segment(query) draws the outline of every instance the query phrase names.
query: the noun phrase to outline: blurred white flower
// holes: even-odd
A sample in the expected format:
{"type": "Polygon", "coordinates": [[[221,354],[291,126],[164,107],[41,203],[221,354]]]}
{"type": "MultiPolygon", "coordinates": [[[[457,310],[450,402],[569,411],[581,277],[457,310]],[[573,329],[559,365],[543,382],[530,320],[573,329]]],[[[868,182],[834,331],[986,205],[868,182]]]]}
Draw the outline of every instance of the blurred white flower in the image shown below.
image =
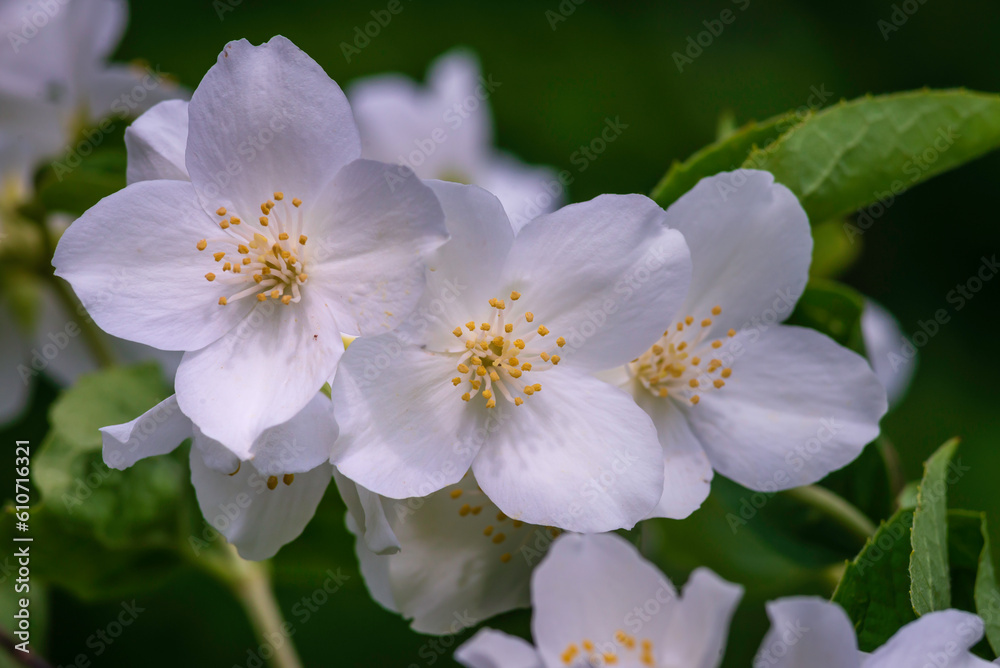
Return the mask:
{"type": "Polygon", "coordinates": [[[493,123],[488,100],[503,84],[490,75],[482,75],[476,57],[462,49],[456,49],[443,55],[430,65],[424,87],[403,75],[390,74],[371,77],[354,83],[346,89],[361,135],[363,157],[407,166],[422,178],[446,180],[481,186],[498,197],[516,228],[535,216],[558,208],[562,202],[562,188],[551,169],[526,165],[510,154],[497,150],[493,144],[493,123]]]}
{"type": "Polygon", "coordinates": [[[728,583],[706,569],[695,569],[679,596],[672,584],[629,543],[615,534],[582,536],[569,534],[559,537],[532,577],[531,585],[533,646],[522,639],[486,628],[456,650],[455,659],[468,668],[579,668],[605,666],[624,668],[716,668],[722,661],[731,617],[742,595],[742,587],[728,583]]]}
{"type": "Polygon", "coordinates": [[[873,300],[867,299],[862,313],[861,328],[866,353],[876,375],[886,390],[890,406],[895,406],[904,396],[912,380],[916,365],[916,349],[909,344],[903,334],[898,322],[890,312],[873,300]],[[912,356],[907,349],[908,345],[912,351],[912,356]]]}
{"type": "Polygon", "coordinates": [[[771,602],[767,606],[767,613],[771,621],[771,628],[761,645],[753,665],[766,665],[775,668],[913,668],[928,666],[939,666],[951,668],[985,668],[994,664],[978,658],[968,650],[983,637],[983,621],[974,614],[956,610],[946,610],[928,613],[897,631],[887,643],[870,654],[859,651],[854,626],[844,610],[835,603],[812,597],[790,597],[771,602]]]}
{"type": "Polygon", "coordinates": [[[119,42],[127,23],[127,5],[124,0],[62,0],[47,2],[32,0],[12,0],[0,4],[0,30],[9,46],[0,51],[0,137],[16,138],[30,152],[33,161],[53,157],[76,138],[81,130],[111,114],[123,118],[137,115],[158,101],[185,94],[179,87],[156,69],[145,66],[108,64],[107,60],[119,42]]]}

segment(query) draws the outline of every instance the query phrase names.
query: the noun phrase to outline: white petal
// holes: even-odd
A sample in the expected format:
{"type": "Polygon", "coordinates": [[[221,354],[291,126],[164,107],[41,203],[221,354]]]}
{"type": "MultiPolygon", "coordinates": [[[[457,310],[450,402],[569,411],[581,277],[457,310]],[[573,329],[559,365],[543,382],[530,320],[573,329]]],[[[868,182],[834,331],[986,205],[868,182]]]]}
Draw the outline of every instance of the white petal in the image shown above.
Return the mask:
{"type": "Polygon", "coordinates": [[[290,420],[312,401],[333,372],[344,349],[337,323],[328,307],[314,291],[304,290],[301,302],[285,306],[272,300],[252,302],[257,306],[250,316],[219,340],[203,349],[185,354],[177,373],[175,385],[180,406],[205,435],[222,443],[243,460],[254,456],[251,448],[264,431],[290,420]]]}
{"type": "Polygon", "coordinates": [[[284,37],[276,36],[260,47],[243,40],[228,43],[194,93],[190,102],[187,169],[208,212],[223,205],[248,222],[260,216],[254,212],[278,190],[307,202],[314,200],[319,191],[340,169],[360,155],[358,132],[344,94],[315,61],[284,37]]]}
{"type": "MultiPolygon", "coordinates": [[[[388,564],[387,575],[396,609],[411,621],[414,631],[440,635],[451,634],[498,614],[530,605],[529,585],[531,570],[552,539],[547,529],[498,518],[498,510],[476,486],[475,480],[470,474],[461,482],[423,498],[387,502],[387,513],[401,547],[399,553],[384,558],[388,564]]],[[[359,543],[358,551],[367,549],[359,543]]]]}
{"type": "Polygon", "coordinates": [[[692,265],[682,235],[663,226],[665,214],[652,200],[640,195],[602,195],[588,202],[570,205],[531,221],[518,232],[504,272],[505,290],[518,290],[523,296],[509,311],[511,319],[528,310],[556,336],[566,337],[565,359],[595,371],[622,365],[646,351],[672,322],[687,290],[692,265]]]}
{"type": "Polygon", "coordinates": [[[765,637],[754,661],[754,665],[766,665],[774,668],[859,668],[860,662],[854,629],[847,615],[839,605],[815,597],[790,597],[767,603],[767,614],[771,621],[771,628],[765,637]]]}
{"type": "Polygon", "coordinates": [[[698,405],[684,407],[696,435],[704,447],[716,471],[751,489],[773,491],[813,483],[852,461],[879,432],[878,422],[887,410],[885,391],[864,359],[812,329],[776,325],[764,332],[742,333],[728,344],[736,357],[731,378],[722,389],[704,392],[698,405]]]}
{"type": "Polygon", "coordinates": [[[313,515],[331,479],[332,467],[328,464],[323,464],[308,472],[297,474],[290,485],[279,481],[274,490],[268,489],[266,477],[257,472],[251,463],[244,463],[234,475],[227,475],[213,470],[204,464],[197,448],[192,448],[190,459],[192,478],[199,504],[205,519],[233,545],[244,559],[261,560],[273,557],[281,547],[299,536],[313,515]]]}
{"type": "Polygon", "coordinates": [[[692,573],[682,592],[681,598],[676,607],[659,656],[665,665],[683,666],[687,668],[717,668],[722,660],[729,632],[730,621],[743,594],[743,587],[729,583],[707,569],[699,568],[692,573]]]}
{"type": "Polygon", "coordinates": [[[771,173],[752,170],[739,170],[705,178],[668,208],[666,216],[667,225],[682,232],[689,247],[693,266],[691,289],[682,309],[682,316],[692,315],[699,320],[708,316],[714,306],[722,306],[722,314],[713,318],[712,334],[749,325],[753,318],[761,318],[769,309],[774,309],[780,321],[785,319],[802,293],[807,282],[812,250],[812,240],[807,216],[795,197],[784,185],[774,183],[771,173]]]}
{"type": "Polygon", "coordinates": [[[500,274],[514,239],[514,232],[499,200],[483,188],[441,181],[425,181],[434,192],[443,210],[450,239],[427,258],[427,284],[423,296],[414,313],[401,328],[402,334],[411,340],[418,340],[432,349],[449,350],[455,345],[452,329],[482,311],[491,298],[502,296],[495,293],[500,282],[500,274]]]}
{"type": "Polygon", "coordinates": [[[393,334],[355,340],[342,359],[332,389],[333,404],[341,431],[331,460],[344,475],[373,492],[393,498],[424,496],[458,481],[467,471],[482,443],[476,432],[481,423],[481,405],[463,402],[460,398],[461,389],[453,386],[450,379],[455,373],[455,357],[427,352],[400,342],[393,334]]]}
{"type": "MultiPolygon", "coordinates": [[[[359,560],[359,568],[369,593],[378,604],[392,612],[399,612],[393,597],[389,572],[389,558],[367,549],[362,545],[360,540],[356,540],[355,550],[359,560]]],[[[354,514],[349,512],[345,519],[348,530],[357,538],[361,538],[364,530],[359,527],[354,514]]]]}
{"type": "Polygon", "coordinates": [[[220,308],[219,298],[230,294],[224,281],[207,282],[205,274],[216,267],[210,254],[198,252],[196,246],[200,239],[217,235],[219,229],[199,207],[191,184],[177,181],[147,181],[133,184],[99,202],[70,226],[59,242],[53,261],[57,275],[67,280],[97,324],[110,334],[166,350],[198,350],[219,338],[239,322],[254,305],[250,299],[220,308]]]}
{"type": "Polygon", "coordinates": [[[651,641],[653,654],[659,653],[677,602],[677,594],[671,583],[630,544],[615,534],[589,535],[566,534],[558,538],[532,577],[532,600],[534,608],[532,630],[539,653],[547,666],[563,666],[562,655],[572,643],[581,651],[582,640],[590,640],[598,653],[609,651],[620,655],[628,652],[615,641],[619,631],[635,636],[636,653],[643,639],[651,641]]]}
{"type": "Polygon", "coordinates": [[[861,328],[866,352],[876,375],[885,388],[890,406],[897,404],[903,397],[911,382],[916,366],[915,356],[906,356],[904,348],[906,342],[898,323],[891,313],[872,300],[867,300],[861,317],[861,328]]]}
{"type": "Polygon", "coordinates": [[[535,648],[521,638],[484,627],[455,651],[454,659],[467,668],[545,668],[540,657],[535,648]]]}
{"type": "Polygon", "coordinates": [[[663,494],[649,516],[675,519],[684,519],[700,507],[709,494],[714,471],[707,455],[692,431],[683,412],[671,401],[654,396],[639,383],[629,384],[637,403],[653,420],[663,452],[664,480],[663,494]]]}
{"type": "Polygon", "coordinates": [[[310,240],[305,248],[311,253],[304,258],[313,287],[323,292],[334,309],[343,332],[352,335],[377,335],[396,327],[414,307],[421,296],[425,283],[424,257],[447,240],[443,213],[433,192],[411,173],[400,177],[395,166],[360,159],[345,167],[317,198],[310,210],[307,230],[310,240]]]}
{"type": "Polygon", "coordinates": [[[918,666],[931,665],[952,668],[985,668],[993,664],[975,656],[968,650],[983,637],[983,621],[974,614],[957,610],[944,610],[928,613],[903,627],[883,646],[877,649],[864,664],[864,668],[895,668],[899,666],[918,666]]]}
{"type": "Polygon", "coordinates": [[[527,398],[521,407],[502,402],[492,409],[495,426],[488,429],[487,441],[473,463],[473,470],[482,489],[508,516],[536,525],[549,525],[572,531],[598,532],[630,527],[647,516],[662,494],[663,455],[652,421],[625,392],[589,376],[558,367],[541,376],[542,390],[527,398]]]}
{"type": "Polygon", "coordinates": [[[108,467],[119,470],[127,469],[141,459],[171,452],[185,440],[192,437],[192,426],[190,420],[181,412],[176,400],[176,396],[172,395],[136,419],[124,424],[110,426],[101,428],[103,444],[103,460],[108,467]]]}
{"type": "Polygon", "coordinates": [[[225,446],[219,442],[205,436],[197,426],[192,425],[194,435],[192,447],[198,450],[205,466],[219,473],[232,474],[238,471],[242,466],[242,461],[225,446]]]}
{"type": "Polygon", "coordinates": [[[329,461],[332,445],[336,441],[338,430],[331,402],[324,394],[318,392],[310,402],[290,420],[266,430],[254,444],[251,452],[254,466],[263,476],[305,472],[329,461]]]}
{"type": "Polygon", "coordinates": [[[185,153],[188,131],[188,102],[181,100],[169,100],[157,104],[133,122],[125,131],[125,142],[128,152],[127,183],[133,183],[139,181],[160,179],[189,180],[185,163],[185,153]]]}
{"type": "Polygon", "coordinates": [[[354,531],[363,538],[367,550],[376,554],[393,554],[399,551],[400,546],[387,517],[381,497],[358,485],[334,469],[333,477],[342,498],[347,506],[355,527],[354,531]]]}

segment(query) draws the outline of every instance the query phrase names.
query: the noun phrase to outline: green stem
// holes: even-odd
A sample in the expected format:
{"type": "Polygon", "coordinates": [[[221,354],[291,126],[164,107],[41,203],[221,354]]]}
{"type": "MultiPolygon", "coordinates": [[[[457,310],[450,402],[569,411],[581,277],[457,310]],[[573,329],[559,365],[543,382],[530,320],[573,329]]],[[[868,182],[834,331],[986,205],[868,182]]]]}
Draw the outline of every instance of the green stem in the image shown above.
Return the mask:
{"type": "Polygon", "coordinates": [[[201,565],[227,585],[240,602],[252,624],[261,645],[267,645],[272,651],[269,663],[275,668],[303,668],[289,634],[282,628],[286,624],[273,593],[269,572],[263,563],[243,560],[232,546],[226,545],[223,552],[218,554],[218,558],[207,560],[201,565]],[[274,638],[280,638],[280,642],[275,642],[274,638]]]}
{"type": "Polygon", "coordinates": [[[877,529],[873,522],[857,508],[838,495],[822,487],[815,485],[810,485],[787,490],[785,494],[803,504],[819,511],[864,541],[871,537],[877,529]]]}

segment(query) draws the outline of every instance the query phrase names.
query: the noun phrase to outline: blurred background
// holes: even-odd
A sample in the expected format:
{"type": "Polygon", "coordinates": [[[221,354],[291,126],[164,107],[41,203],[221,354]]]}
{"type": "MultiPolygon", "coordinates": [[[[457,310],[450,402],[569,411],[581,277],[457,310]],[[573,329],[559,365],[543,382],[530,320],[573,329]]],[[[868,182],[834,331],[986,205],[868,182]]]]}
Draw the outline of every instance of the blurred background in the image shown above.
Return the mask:
{"type": "MultiPolygon", "coordinates": [[[[480,56],[483,73],[501,84],[491,98],[497,145],[532,163],[570,171],[569,201],[585,200],[602,193],[648,193],[668,167],[714,139],[720,115],[730,112],[739,124],[805,105],[817,89],[830,94],[827,104],[864,95],[929,87],[1000,91],[1000,7],[988,0],[928,1],[886,37],[878,25],[895,11],[889,0],[847,0],[837,3],[743,0],[682,3],[557,2],[460,3],[401,0],[403,10],[348,62],[341,47],[387,3],[374,0],[267,2],[263,0],[175,0],[165,3],[132,3],[130,24],[114,60],[143,59],[193,90],[227,41],[244,37],[257,44],[278,33],[287,36],[323,66],[341,86],[368,75],[396,70],[420,81],[432,59],[455,46],[467,46],[480,56]],[[673,56],[728,7],[737,19],[680,73],[673,56]],[[574,153],[601,132],[607,119],[617,119],[624,129],[593,161],[574,160],[574,153]]],[[[995,481],[1000,467],[1000,421],[996,405],[1000,362],[994,349],[1000,282],[989,283],[958,311],[947,300],[948,292],[975,274],[982,261],[1000,251],[1000,229],[992,202],[1000,179],[1000,154],[994,153],[909,191],[854,242],[861,254],[839,279],[888,307],[908,335],[944,307],[953,319],[921,349],[916,377],[904,402],[883,420],[883,431],[897,449],[906,480],[920,477],[922,461],[951,435],[963,438],[958,461],[969,469],[949,490],[949,505],[988,511],[994,541],[1000,540],[1000,498],[995,481]]],[[[48,589],[48,630],[39,647],[53,665],[70,665],[82,651],[98,666],[254,666],[256,641],[240,607],[225,588],[191,568],[179,567],[133,596],[84,601],[57,587],[48,589]],[[144,611],[126,633],[97,652],[93,638],[132,598],[144,611]]],[[[294,638],[306,666],[451,666],[451,652],[466,636],[439,638],[416,635],[399,616],[385,611],[372,601],[357,571],[352,539],[343,527],[343,507],[333,486],[303,537],[282,549],[273,563],[278,599],[296,630],[294,638]],[[328,569],[348,576],[340,590],[314,609],[294,606],[323,583],[328,569]]],[[[764,583],[751,580],[764,571],[781,575],[784,561],[774,560],[774,569],[745,570],[749,593],[735,620],[725,666],[747,666],[767,627],[761,602],[776,595],[803,592],[830,594],[829,578],[794,578],[764,583]]],[[[41,442],[56,389],[43,383],[35,387],[30,412],[2,432],[3,443],[26,438],[41,442]]],[[[670,531],[656,548],[664,553],[660,563],[679,584],[696,563],[690,558],[671,559],[670,531]]],[[[527,634],[528,613],[512,613],[489,625],[527,634]]],[[[819,547],[832,565],[855,554],[860,544],[819,547]]],[[[758,537],[741,533],[717,548],[738,550],[752,558],[762,552],[738,542],[758,537]]],[[[720,530],[703,524],[723,521],[702,510],[687,522],[707,535],[720,530]]],[[[793,551],[776,540],[770,550],[785,557],[793,551]]]]}

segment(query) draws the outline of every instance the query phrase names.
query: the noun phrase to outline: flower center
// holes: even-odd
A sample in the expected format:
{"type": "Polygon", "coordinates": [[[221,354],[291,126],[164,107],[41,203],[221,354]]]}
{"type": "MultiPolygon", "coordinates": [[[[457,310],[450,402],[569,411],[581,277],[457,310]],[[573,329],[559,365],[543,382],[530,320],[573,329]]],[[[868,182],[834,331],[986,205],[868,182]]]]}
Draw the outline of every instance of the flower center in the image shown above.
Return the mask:
{"type": "MultiPolygon", "coordinates": [[[[465,349],[457,364],[457,371],[462,374],[451,379],[452,384],[457,387],[467,383],[471,386],[471,391],[466,391],[460,396],[463,401],[471,401],[473,393],[481,393],[489,409],[496,406],[496,393],[518,406],[522,405],[525,397],[542,390],[541,382],[531,382],[525,374],[538,373],[558,364],[561,358],[555,352],[567,343],[563,337],[556,338],[554,347],[543,346],[540,341],[551,332],[543,325],[534,325],[534,313],[527,311],[520,315],[508,316],[506,301],[492,297],[489,301],[491,309],[488,319],[478,324],[473,320],[455,328],[452,333],[459,339],[464,339],[465,349]]],[[[510,293],[510,301],[515,302],[522,296],[516,291],[510,293]]]]}
{"type": "Polygon", "coordinates": [[[258,301],[263,302],[270,298],[286,305],[299,302],[301,298],[300,288],[309,279],[301,256],[308,238],[299,232],[302,228],[301,200],[292,198],[290,207],[282,192],[274,192],[274,199],[260,204],[259,229],[253,229],[237,216],[220,207],[216,212],[220,219],[219,225],[224,234],[216,238],[200,240],[196,246],[199,251],[205,251],[210,244],[222,248],[212,254],[215,262],[221,265],[220,273],[209,272],[204,277],[210,282],[220,280],[233,287],[234,294],[218,299],[221,306],[253,295],[258,301]]]}
{"type": "Polygon", "coordinates": [[[638,640],[621,629],[615,633],[615,640],[596,644],[592,640],[584,639],[579,643],[570,643],[561,655],[562,663],[573,668],[613,666],[617,665],[654,667],[656,663],[653,653],[653,643],[648,639],[638,640]]]}
{"type": "MultiPolygon", "coordinates": [[[[563,532],[555,527],[540,527],[509,518],[492,503],[481,489],[477,487],[456,487],[449,492],[450,498],[458,504],[458,514],[472,523],[483,525],[475,529],[480,532],[484,539],[496,546],[495,550],[500,551],[499,560],[505,564],[511,561],[513,552],[521,550],[531,542],[533,537],[544,545],[545,550],[551,542],[563,532]]],[[[537,553],[534,547],[530,549],[533,556],[537,553]]]]}
{"type": "MultiPolygon", "coordinates": [[[[642,355],[629,364],[629,372],[654,395],[663,398],[670,396],[679,397],[695,405],[700,401],[699,392],[722,389],[733,372],[720,358],[722,354],[723,340],[707,340],[708,329],[712,324],[711,318],[704,318],[697,324],[693,316],[688,316],[665,331],[662,338],[642,355]]],[[[718,316],[723,309],[716,305],[712,310],[712,315],[718,316]]],[[[737,331],[730,329],[727,334],[729,338],[734,337],[737,331]]]]}

